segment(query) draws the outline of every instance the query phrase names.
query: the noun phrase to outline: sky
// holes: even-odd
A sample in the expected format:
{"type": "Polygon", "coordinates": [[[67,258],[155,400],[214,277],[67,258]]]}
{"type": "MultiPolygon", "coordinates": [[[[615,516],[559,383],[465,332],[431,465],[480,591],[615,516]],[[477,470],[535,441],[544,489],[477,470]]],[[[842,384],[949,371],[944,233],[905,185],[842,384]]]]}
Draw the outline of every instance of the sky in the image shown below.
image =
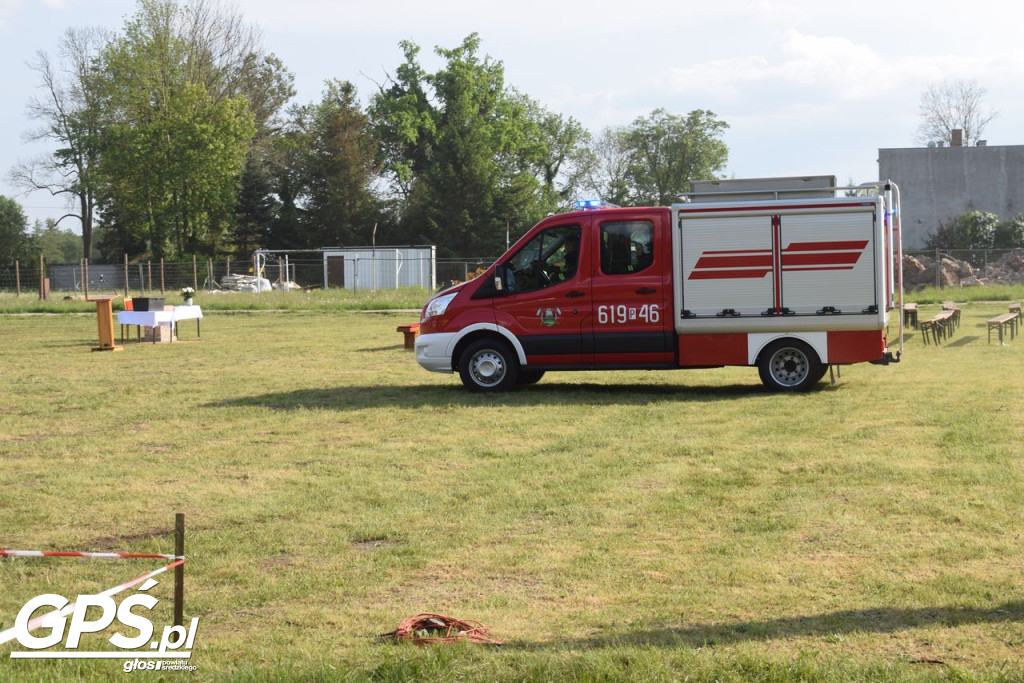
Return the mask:
{"type": "MultiPolygon", "coordinates": [[[[986,89],[985,108],[997,113],[982,135],[990,145],[1024,145],[1024,46],[1020,38],[1024,4],[979,0],[969,3],[930,0],[837,3],[818,0],[632,0],[614,3],[603,0],[517,0],[513,2],[422,0],[243,0],[227,3],[262,31],[265,50],[278,56],[295,77],[297,104],[319,101],[325,79],[351,80],[365,101],[403,60],[399,42],[408,39],[421,46],[420,63],[429,71],[440,65],[433,48],[458,46],[471,31],[480,34],[482,52],[504,63],[506,82],[555,112],[578,119],[590,132],[626,124],[661,107],[679,115],[705,108],[730,125],[723,138],[730,150],[725,177],[835,175],[841,183],[878,180],[877,149],[916,147],[921,95],[927,86],[944,80],[973,79],[986,89]]],[[[35,126],[26,116],[26,104],[38,91],[38,75],[25,65],[41,50],[55,58],[60,37],[66,29],[99,26],[118,32],[137,7],[135,0],[0,0],[0,194],[18,199],[30,221],[61,217],[67,210],[62,200],[40,192],[24,195],[6,176],[13,165],[51,151],[51,147],[23,143],[24,133],[35,126]]],[[[78,231],[74,220],[60,225],[78,231]]]]}

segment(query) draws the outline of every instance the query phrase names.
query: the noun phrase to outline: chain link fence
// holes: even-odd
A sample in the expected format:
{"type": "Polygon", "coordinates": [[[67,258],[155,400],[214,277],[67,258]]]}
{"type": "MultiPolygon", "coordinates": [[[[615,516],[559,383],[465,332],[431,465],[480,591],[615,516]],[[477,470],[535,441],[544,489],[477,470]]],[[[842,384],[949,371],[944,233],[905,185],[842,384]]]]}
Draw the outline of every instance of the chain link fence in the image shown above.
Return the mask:
{"type": "MultiPolygon", "coordinates": [[[[174,292],[188,286],[200,291],[215,289],[236,289],[248,282],[254,282],[254,265],[251,260],[162,261],[110,264],[44,264],[40,272],[40,261],[0,266],[0,291],[25,295],[37,295],[43,291],[68,295],[91,293],[122,293],[137,294],[174,292]]],[[[1024,248],[998,250],[905,250],[904,255],[904,281],[908,290],[931,286],[945,288],[984,285],[1024,283],[1024,248]]],[[[262,266],[262,287],[286,286],[308,289],[347,287],[351,289],[388,289],[396,286],[395,281],[376,277],[377,270],[386,271],[397,266],[388,255],[377,254],[372,274],[346,278],[336,268],[352,268],[351,262],[333,266],[323,258],[269,258],[262,266]]],[[[435,260],[433,282],[426,282],[434,290],[475,278],[495,260],[490,256],[435,260]]],[[[400,266],[412,268],[418,265],[406,259],[400,266]]]]}
{"type": "MultiPolygon", "coordinates": [[[[196,260],[184,261],[149,261],[115,264],[82,262],[70,264],[43,263],[40,259],[30,263],[17,262],[0,267],[0,291],[22,295],[39,295],[44,291],[62,296],[109,293],[140,294],[176,292],[187,286],[199,291],[222,289],[256,289],[255,266],[252,260],[196,260]]],[[[393,274],[400,269],[425,271],[428,275],[415,281],[431,289],[443,288],[475,277],[493,262],[494,258],[472,257],[456,259],[437,259],[429,264],[405,257],[399,261],[389,254],[376,254],[370,259],[363,258],[363,263],[349,259],[330,260],[322,257],[286,258],[268,258],[260,263],[262,277],[258,288],[279,287],[313,289],[346,287],[350,289],[388,289],[407,285],[393,274]]]]}
{"type": "Polygon", "coordinates": [[[949,250],[904,250],[904,282],[908,290],[932,286],[942,288],[988,285],[1010,285],[1024,283],[1024,248],[1011,249],[949,250]]]}

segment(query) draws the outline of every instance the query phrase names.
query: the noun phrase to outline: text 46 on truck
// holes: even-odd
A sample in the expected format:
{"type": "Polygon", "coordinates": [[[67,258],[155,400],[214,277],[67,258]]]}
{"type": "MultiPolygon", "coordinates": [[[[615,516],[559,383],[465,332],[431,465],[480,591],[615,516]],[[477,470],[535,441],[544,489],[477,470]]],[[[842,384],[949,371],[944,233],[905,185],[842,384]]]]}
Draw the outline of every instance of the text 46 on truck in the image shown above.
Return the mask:
{"type": "Polygon", "coordinates": [[[809,390],[823,378],[830,365],[897,362],[902,355],[903,333],[901,314],[892,350],[887,336],[890,312],[903,306],[898,188],[891,182],[880,183],[864,196],[838,196],[833,176],[694,183],[707,191],[692,193],[670,207],[628,208],[590,208],[549,216],[528,231],[481,276],[435,295],[424,307],[415,347],[417,362],[428,371],[459,374],[465,386],[474,391],[496,391],[537,382],[547,371],[568,370],[705,368],[728,366],[757,366],[762,383],[776,391],[809,390]]]}

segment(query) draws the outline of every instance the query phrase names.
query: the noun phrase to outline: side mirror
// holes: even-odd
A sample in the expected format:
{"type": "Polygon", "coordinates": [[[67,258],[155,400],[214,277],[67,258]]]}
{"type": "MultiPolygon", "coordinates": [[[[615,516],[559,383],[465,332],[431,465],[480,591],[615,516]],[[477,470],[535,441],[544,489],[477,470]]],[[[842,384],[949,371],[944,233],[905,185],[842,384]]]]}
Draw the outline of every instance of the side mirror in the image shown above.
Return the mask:
{"type": "Polygon", "coordinates": [[[495,269],[495,274],[493,280],[494,288],[497,293],[504,293],[504,282],[507,276],[507,267],[504,265],[498,265],[495,269]]]}

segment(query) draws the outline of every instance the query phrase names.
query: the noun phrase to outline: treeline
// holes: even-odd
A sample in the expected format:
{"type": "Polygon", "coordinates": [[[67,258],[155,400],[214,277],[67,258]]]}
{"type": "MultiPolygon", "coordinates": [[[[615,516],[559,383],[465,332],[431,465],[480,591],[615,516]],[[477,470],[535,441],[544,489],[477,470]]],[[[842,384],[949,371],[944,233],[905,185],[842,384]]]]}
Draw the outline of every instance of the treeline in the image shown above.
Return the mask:
{"type": "Polygon", "coordinates": [[[74,199],[71,215],[81,220],[84,253],[102,258],[248,255],[254,248],[291,249],[390,243],[435,243],[442,255],[492,255],[504,250],[506,230],[517,236],[544,215],[567,208],[577,197],[596,196],[617,204],[667,204],[693,180],[712,177],[724,168],[729,150],[721,139],[727,124],[705,109],[678,115],[659,109],[628,124],[591,134],[576,120],[551,111],[505,82],[503,64],[481,53],[480,37],[472,33],[454,48],[435,48],[443,63],[434,73],[422,68],[416,43],[401,42],[404,61],[374,85],[364,107],[354,84],[343,79],[326,82],[320,101],[293,105],[294,78],[283,63],[263,48],[259,32],[234,11],[207,0],[181,5],[169,0],[143,0],[118,33],[74,28],[61,37],[57,60],[41,51],[31,65],[40,77],[41,94],[29,104],[29,115],[39,125],[32,138],[53,142],[54,153],[13,168],[10,176],[26,189],[42,189],[74,199]]]}
{"type": "Polygon", "coordinates": [[[925,246],[929,249],[955,249],[972,250],[995,249],[1010,249],[1024,246],[1024,212],[1008,220],[1001,220],[995,213],[974,210],[961,213],[949,222],[941,222],[938,228],[927,236],[925,246]]]}

